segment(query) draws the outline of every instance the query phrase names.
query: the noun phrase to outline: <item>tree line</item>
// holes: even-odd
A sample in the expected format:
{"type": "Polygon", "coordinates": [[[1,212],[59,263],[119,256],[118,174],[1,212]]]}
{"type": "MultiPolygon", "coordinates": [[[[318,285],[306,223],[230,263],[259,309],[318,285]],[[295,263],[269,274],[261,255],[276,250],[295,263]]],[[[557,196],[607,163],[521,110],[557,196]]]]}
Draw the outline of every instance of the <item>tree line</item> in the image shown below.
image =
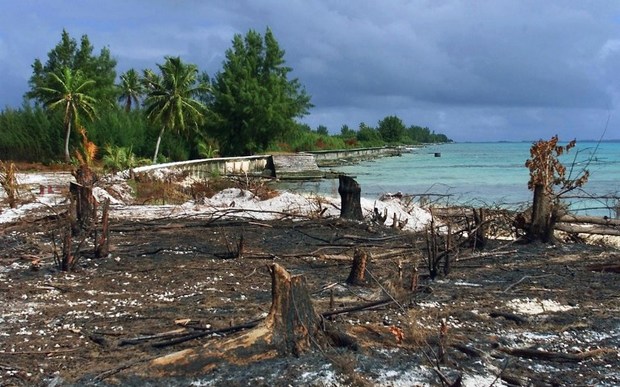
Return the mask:
{"type": "Polygon", "coordinates": [[[298,120],[308,114],[312,105],[310,96],[297,78],[290,78],[291,68],[286,65],[285,54],[268,27],[263,35],[251,29],[246,35],[237,34],[225,54],[222,70],[211,77],[193,64],[184,62],[180,57],[167,57],[153,69],[130,69],[117,77],[116,62],[107,46],[96,53],[87,36],[83,35],[79,42],[63,30],[60,41],[48,54],[45,63],[35,58],[27,92],[20,108],[6,108],[0,112],[0,153],[3,159],[46,162],[72,159],[72,148],[79,143],[78,130],[84,126],[90,140],[104,150],[108,157],[121,153],[141,158],[149,157],[152,161],[181,160],[200,157],[252,155],[265,152],[309,150],[441,142],[451,141],[444,135],[435,133],[426,127],[407,126],[397,116],[389,116],[379,121],[375,129],[361,122],[356,130],[343,125],[339,134],[330,135],[329,130],[322,124],[314,130],[298,120]]]}

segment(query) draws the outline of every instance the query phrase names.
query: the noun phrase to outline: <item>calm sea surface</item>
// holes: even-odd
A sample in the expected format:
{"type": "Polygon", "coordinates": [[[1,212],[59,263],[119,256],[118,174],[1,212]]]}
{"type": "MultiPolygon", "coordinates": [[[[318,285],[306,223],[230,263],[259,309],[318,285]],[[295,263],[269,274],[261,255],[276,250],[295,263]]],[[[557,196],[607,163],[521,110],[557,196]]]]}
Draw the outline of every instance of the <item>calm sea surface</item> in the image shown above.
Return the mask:
{"type": "MultiPolygon", "coordinates": [[[[383,158],[354,165],[335,168],[339,171],[355,176],[362,189],[362,196],[372,198],[388,193],[400,192],[414,195],[431,194],[430,199],[450,204],[463,204],[475,206],[499,205],[510,208],[519,208],[531,201],[532,195],[527,186],[529,171],[524,165],[529,156],[530,143],[458,143],[423,147],[397,157],[383,158]],[[435,153],[440,153],[440,157],[435,157],[435,153]]],[[[573,166],[572,176],[576,176],[586,168],[590,173],[590,179],[581,191],[572,191],[569,196],[618,196],[620,192],[620,142],[607,142],[601,143],[581,142],[560,160],[568,167],[573,166]]],[[[588,200],[577,198],[567,198],[570,209],[581,215],[615,215],[609,208],[616,204],[614,200],[588,200]]],[[[321,182],[289,184],[287,188],[300,191],[337,194],[338,180],[327,180],[321,182]]]]}

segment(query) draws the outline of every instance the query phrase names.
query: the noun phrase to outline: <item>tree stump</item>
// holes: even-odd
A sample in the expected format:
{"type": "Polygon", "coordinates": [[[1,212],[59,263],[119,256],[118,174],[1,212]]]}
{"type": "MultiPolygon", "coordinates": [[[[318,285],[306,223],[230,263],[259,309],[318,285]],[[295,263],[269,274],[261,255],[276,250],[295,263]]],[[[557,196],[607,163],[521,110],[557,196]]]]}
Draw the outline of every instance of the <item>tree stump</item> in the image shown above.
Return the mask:
{"type": "Polygon", "coordinates": [[[268,316],[254,328],[238,336],[214,343],[209,343],[198,349],[189,349],[170,354],[153,360],[147,370],[150,376],[154,373],[162,375],[180,375],[203,374],[215,368],[222,362],[240,365],[281,356],[298,356],[321,341],[320,317],[314,310],[306,286],[304,277],[300,275],[292,276],[281,265],[273,264],[268,267],[272,278],[272,303],[268,316]]]}
{"type": "Polygon", "coordinates": [[[364,250],[360,249],[355,249],[354,254],[353,261],[351,269],[349,276],[346,281],[347,284],[354,285],[362,285],[366,284],[365,275],[368,254],[364,250]]]}
{"type": "Polygon", "coordinates": [[[360,202],[361,198],[361,188],[357,182],[351,177],[343,175],[339,175],[339,186],[338,191],[341,197],[341,212],[340,217],[343,218],[357,220],[363,220],[363,215],[360,202]]]}
{"type": "Polygon", "coordinates": [[[554,234],[554,228],[556,220],[553,214],[553,204],[550,197],[543,184],[536,184],[534,187],[534,191],[532,211],[532,218],[527,231],[526,236],[529,241],[539,241],[545,243],[552,243],[555,241],[554,234]]]}

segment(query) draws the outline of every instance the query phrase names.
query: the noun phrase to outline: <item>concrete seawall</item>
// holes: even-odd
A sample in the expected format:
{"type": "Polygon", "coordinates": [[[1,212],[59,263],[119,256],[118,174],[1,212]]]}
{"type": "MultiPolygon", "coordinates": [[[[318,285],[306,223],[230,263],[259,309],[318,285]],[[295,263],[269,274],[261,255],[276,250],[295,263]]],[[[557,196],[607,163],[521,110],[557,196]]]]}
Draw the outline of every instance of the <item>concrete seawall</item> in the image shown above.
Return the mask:
{"type": "Polygon", "coordinates": [[[214,176],[246,175],[270,177],[281,179],[299,179],[304,180],[324,178],[328,175],[333,176],[336,172],[323,170],[319,167],[337,166],[380,157],[399,156],[401,152],[400,148],[388,147],[380,148],[366,148],[309,152],[290,154],[262,155],[255,156],[202,159],[158,164],[134,168],[134,173],[143,173],[163,169],[170,169],[186,173],[190,176],[199,179],[207,179],[214,176]]]}
{"type": "Polygon", "coordinates": [[[315,151],[306,153],[313,154],[319,167],[325,167],[342,165],[382,157],[401,156],[402,150],[397,147],[376,147],[374,148],[362,148],[338,150],[315,151]]]}
{"type": "Polygon", "coordinates": [[[140,173],[153,171],[159,169],[172,169],[178,171],[187,172],[189,176],[200,179],[207,179],[214,176],[237,175],[256,175],[270,177],[275,177],[275,171],[272,155],[260,155],[258,156],[216,158],[202,159],[158,164],[134,168],[134,173],[140,173]]]}

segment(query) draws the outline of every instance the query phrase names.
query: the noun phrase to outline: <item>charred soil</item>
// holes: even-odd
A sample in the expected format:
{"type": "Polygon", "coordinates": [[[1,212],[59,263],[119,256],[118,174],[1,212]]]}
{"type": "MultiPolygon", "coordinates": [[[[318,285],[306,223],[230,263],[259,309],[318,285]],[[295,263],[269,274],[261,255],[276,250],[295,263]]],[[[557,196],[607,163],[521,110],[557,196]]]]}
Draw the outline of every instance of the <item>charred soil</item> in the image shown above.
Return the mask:
{"type": "Polygon", "coordinates": [[[436,385],[461,381],[467,385],[620,385],[620,301],[619,252],[613,248],[581,244],[525,245],[491,240],[482,252],[463,250],[453,258],[450,274],[431,281],[428,277],[424,234],[341,220],[272,221],[222,220],[213,222],[181,219],[137,222],[116,220],[111,222],[112,253],[107,258],[94,259],[91,246],[83,245],[76,271],[60,272],[54,265],[50,233],[58,221],[49,219],[3,225],[0,243],[0,385],[270,385],[436,385]],[[275,262],[305,279],[315,310],[353,340],[342,347],[320,346],[301,354],[238,365],[220,362],[208,371],[180,370],[173,376],[151,374],[150,360],[187,348],[198,348],[240,333],[242,327],[265,318],[271,303],[271,281],[267,267],[275,262]],[[365,285],[346,285],[355,248],[368,252],[365,285]]]}

